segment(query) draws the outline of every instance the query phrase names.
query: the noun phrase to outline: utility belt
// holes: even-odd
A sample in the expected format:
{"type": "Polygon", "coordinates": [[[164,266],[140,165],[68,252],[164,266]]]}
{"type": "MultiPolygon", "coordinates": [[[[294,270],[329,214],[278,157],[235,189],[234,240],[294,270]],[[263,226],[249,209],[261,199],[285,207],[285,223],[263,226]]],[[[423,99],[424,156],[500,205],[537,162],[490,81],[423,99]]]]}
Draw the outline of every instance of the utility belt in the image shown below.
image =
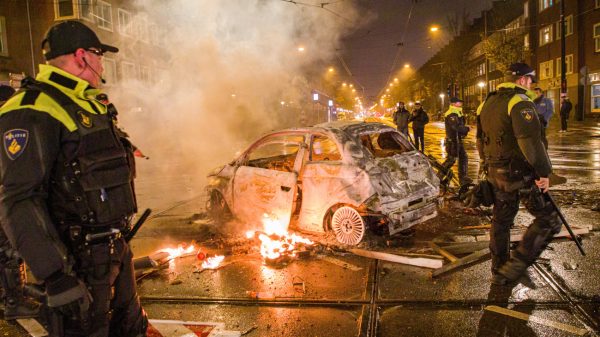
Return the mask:
{"type": "Polygon", "coordinates": [[[525,161],[521,159],[516,159],[512,159],[504,160],[486,160],[487,168],[490,173],[492,171],[496,174],[504,177],[510,180],[531,180],[530,178],[534,176],[534,169],[525,161]]]}
{"type": "Polygon", "coordinates": [[[68,237],[72,247],[76,250],[82,249],[86,246],[98,244],[105,244],[114,245],[113,241],[119,238],[124,234],[129,231],[129,223],[125,220],[109,225],[85,226],[77,224],[72,224],[68,225],[68,237]]]}

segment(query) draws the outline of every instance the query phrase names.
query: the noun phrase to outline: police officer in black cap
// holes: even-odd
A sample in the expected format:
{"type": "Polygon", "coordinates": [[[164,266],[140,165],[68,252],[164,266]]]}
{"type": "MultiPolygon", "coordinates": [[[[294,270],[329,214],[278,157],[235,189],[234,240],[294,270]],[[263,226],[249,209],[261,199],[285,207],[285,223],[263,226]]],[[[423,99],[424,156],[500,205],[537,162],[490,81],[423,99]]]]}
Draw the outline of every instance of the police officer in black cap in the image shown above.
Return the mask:
{"type": "Polygon", "coordinates": [[[458,158],[459,165],[458,170],[459,182],[461,186],[471,183],[473,181],[467,176],[468,158],[463,143],[463,139],[471,129],[465,125],[465,120],[462,107],[463,101],[457,97],[451,97],[449,109],[445,112],[444,117],[446,135],[445,146],[447,154],[447,158],[443,165],[446,171],[450,170],[458,158]]]}
{"type": "Polygon", "coordinates": [[[129,142],[119,137],[106,105],[97,98],[102,80],[102,55],[107,52],[117,52],[118,48],[102,43],[91,29],[78,21],[63,21],[50,28],[42,44],[47,64],[41,65],[37,78],[26,81],[24,88],[0,108],[0,132],[3,136],[3,147],[0,151],[0,222],[12,246],[29,267],[35,278],[44,282],[47,297],[45,301],[54,317],[49,328],[52,336],[145,336],[147,321],[137,295],[130,247],[119,234],[128,230],[131,219],[137,210],[133,184],[134,165],[129,142]]]}
{"type": "Polygon", "coordinates": [[[535,95],[529,88],[535,80],[535,71],[525,63],[515,63],[510,66],[505,77],[506,82],[499,85],[497,91],[490,93],[477,110],[477,144],[479,152],[487,171],[487,179],[493,187],[494,201],[490,246],[492,261],[493,284],[511,285],[526,275],[526,270],[540,255],[555,234],[560,231],[561,223],[552,205],[543,198],[542,192],[546,192],[549,187],[549,175],[553,169],[542,139],[542,127],[533,102],[535,95]],[[535,217],[512,256],[509,255],[510,231],[519,208],[521,197],[525,202],[526,209],[535,217]]]}

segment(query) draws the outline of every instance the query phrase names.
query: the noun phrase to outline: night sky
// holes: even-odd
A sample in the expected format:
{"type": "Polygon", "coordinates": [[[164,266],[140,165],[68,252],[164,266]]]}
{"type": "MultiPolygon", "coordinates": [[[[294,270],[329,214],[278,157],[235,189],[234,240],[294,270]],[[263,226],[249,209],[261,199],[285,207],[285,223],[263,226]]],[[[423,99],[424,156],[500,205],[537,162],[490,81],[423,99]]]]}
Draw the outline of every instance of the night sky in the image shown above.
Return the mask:
{"type": "MultiPolygon", "coordinates": [[[[452,38],[452,29],[447,18],[458,18],[459,23],[465,12],[471,20],[481,16],[481,10],[491,8],[491,0],[360,0],[358,2],[363,12],[361,28],[344,38],[342,47],[339,54],[352,74],[354,82],[364,87],[366,96],[373,98],[386,86],[388,80],[398,75],[397,71],[401,70],[405,63],[409,63],[412,69],[417,69],[452,38]],[[429,26],[436,24],[441,28],[439,32],[433,33],[429,32],[429,26]],[[399,42],[404,45],[398,46],[399,42]]],[[[339,66],[343,67],[342,61],[338,60],[339,66]]],[[[408,69],[403,72],[407,74],[412,70],[408,69]]]]}

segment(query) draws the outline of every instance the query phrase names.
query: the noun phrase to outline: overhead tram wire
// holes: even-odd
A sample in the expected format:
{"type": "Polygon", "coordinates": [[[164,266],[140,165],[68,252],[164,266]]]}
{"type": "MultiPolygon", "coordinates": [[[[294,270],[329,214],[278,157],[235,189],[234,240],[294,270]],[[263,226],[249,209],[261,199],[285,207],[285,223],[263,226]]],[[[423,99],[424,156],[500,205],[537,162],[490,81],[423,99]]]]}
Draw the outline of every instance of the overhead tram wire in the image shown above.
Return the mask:
{"type": "Polygon", "coordinates": [[[395,69],[398,58],[400,54],[400,47],[401,47],[404,40],[405,35],[412,16],[412,12],[414,8],[416,1],[411,0],[411,6],[408,15],[408,17],[405,23],[404,29],[401,36],[401,42],[397,43],[396,46],[396,53],[391,67],[386,80],[386,84],[379,92],[377,96],[379,97],[383,93],[386,88],[387,90],[387,84],[390,80],[392,76],[392,74],[395,69]]]}

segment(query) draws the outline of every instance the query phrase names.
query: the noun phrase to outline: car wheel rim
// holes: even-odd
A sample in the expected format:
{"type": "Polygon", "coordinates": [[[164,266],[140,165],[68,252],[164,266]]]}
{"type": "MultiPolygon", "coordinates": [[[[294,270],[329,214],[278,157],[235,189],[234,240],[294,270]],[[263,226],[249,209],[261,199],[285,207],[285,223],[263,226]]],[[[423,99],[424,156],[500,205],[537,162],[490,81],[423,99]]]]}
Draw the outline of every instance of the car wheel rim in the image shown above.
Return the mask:
{"type": "Polygon", "coordinates": [[[362,239],[365,232],[365,223],[362,217],[356,210],[350,207],[345,206],[336,210],[333,215],[331,225],[337,240],[342,243],[350,245],[357,245],[362,239]]]}

